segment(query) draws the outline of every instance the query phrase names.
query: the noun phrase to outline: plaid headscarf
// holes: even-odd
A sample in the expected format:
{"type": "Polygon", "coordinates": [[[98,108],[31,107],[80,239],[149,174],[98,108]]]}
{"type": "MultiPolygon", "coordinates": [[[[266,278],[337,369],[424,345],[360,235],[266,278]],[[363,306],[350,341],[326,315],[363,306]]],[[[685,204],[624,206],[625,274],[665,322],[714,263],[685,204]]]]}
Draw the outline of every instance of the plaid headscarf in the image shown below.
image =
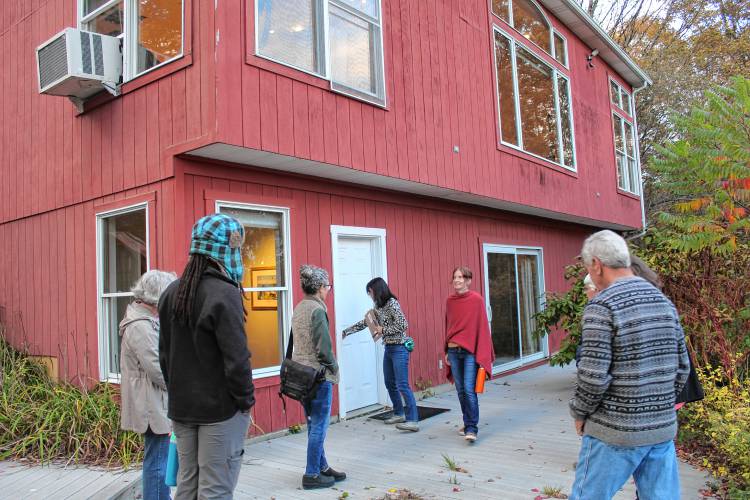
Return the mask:
{"type": "Polygon", "coordinates": [[[243,267],[241,248],[244,241],[244,229],[240,222],[229,216],[217,213],[202,218],[197,221],[192,229],[190,254],[199,254],[204,255],[218,262],[238,285],[242,283],[243,267]]]}

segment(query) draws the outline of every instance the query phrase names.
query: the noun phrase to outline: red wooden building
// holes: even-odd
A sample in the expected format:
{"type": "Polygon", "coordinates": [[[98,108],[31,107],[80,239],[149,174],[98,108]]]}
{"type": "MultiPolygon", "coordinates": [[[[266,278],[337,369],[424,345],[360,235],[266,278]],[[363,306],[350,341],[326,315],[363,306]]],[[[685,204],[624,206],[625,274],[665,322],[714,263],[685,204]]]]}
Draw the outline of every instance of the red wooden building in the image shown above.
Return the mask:
{"type": "Polygon", "coordinates": [[[444,305],[453,266],[466,263],[476,271],[472,286],[486,297],[497,357],[495,374],[539,363],[559,347],[559,335],[537,342],[531,338],[532,316],[542,305],[542,293],[564,289],[563,267],[574,259],[585,236],[598,228],[625,230],[641,227],[642,211],[633,101],[637,90],[649,83],[647,75],[571,0],[243,0],[217,2],[192,0],[27,0],[0,3],[0,77],[3,85],[0,133],[0,318],[12,343],[27,345],[34,354],[56,358],[62,378],[84,382],[118,379],[118,326],[133,281],[150,267],[180,272],[186,261],[190,229],[195,219],[218,210],[236,216],[248,228],[245,249],[248,334],[257,389],[256,422],[268,432],[302,420],[295,406],[284,416],[277,398],[278,371],[292,308],[301,296],[296,269],[309,262],[331,270],[334,288],[328,311],[343,378],[335,394],[334,412],[342,415],[388,400],[378,366],[381,352],[364,333],[341,340],[341,330],[360,318],[369,306],[363,285],[373,276],[385,276],[400,299],[417,345],[411,364],[412,383],[441,384],[444,305]],[[67,98],[40,94],[36,49],[67,26],[118,37],[122,45],[122,81],[117,98],[104,91],[74,106],[67,98]]]}

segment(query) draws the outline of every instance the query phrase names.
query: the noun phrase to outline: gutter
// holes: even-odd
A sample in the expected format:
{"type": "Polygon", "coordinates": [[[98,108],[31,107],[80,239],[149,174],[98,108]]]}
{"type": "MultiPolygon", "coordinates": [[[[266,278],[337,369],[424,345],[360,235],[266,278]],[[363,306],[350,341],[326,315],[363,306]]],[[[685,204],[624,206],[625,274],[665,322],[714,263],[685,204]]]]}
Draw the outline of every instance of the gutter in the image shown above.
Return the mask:
{"type": "Polygon", "coordinates": [[[644,81],[643,85],[637,88],[634,88],[632,96],[633,100],[633,110],[634,130],[635,132],[634,137],[636,158],[638,166],[638,171],[640,186],[640,202],[642,214],[642,230],[637,234],[627,239],[636,239],[641,237],[646,233],[647,227],[645,208],[645,193],[643,187],[643,179],[641,166],[640,149],[640,144],[638,130],[637,112],[635,112],[636,106],[636,99],[637,93],[647,87],[651,83],[650,79],[648,82],[644,81]]]}
{"type": "Polygon", "coordinates": [[[607,46],[611,50],[641,79],[642,84],[636,91],[634,88],[634,95],[637,90],[640,90],[653,83],[649,77],[630,57],[601,27],[575,0],[560,0],[565,5],[585,23],[594,30],[599,37],[607,46]]]}

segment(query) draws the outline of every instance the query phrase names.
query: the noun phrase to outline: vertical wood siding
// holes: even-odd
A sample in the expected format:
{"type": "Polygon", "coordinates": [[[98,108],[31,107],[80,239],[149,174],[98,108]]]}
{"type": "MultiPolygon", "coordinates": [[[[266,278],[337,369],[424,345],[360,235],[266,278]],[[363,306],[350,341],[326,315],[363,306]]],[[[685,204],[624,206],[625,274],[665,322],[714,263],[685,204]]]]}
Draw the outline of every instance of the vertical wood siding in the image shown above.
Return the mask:
{"type": "Polygon", "coordinates": [[[0,1],[0,83],[4,89],[0,101],[0,223],[92,201],[108,195],[152,183],[172,174],[164,169],[163,153],[174,145],[215,131],[214,11],[212,2],[192,2],[192,65],[177,71],[78,116],[72,104],[65,98],[38,94],[36,47],[67,26],[77,26],[77,0],[0,1]]]}
{"type": "MultiPolygon", "coordinates": [[[[456,265],[468,265],[476,272],[472,288],[483,294],[482,257],[480,242],[524,246],[541,246],[544,250],[545,287],[547,291],[561,291],[567,286],[563,278],[563,267],[573,261],[590,229],[570,224],[548,222],[533,218],[415,198],[410,198],[321,182],[211,164],[180,162],[192,167],[194,173],[185,175],[185,208],[175,207],[177,213],[186,213],[187,225],[204,214],[206,190],[223,191],[222,200],[245,201],[291,207],[291,226],[292,292],[294,304],[302,298],[296,269],[303,263],[311,263],[332,270],[331,225],[340,225],[385,228],[389,284],[398,296],[410,324],[410,332],[417,344],[410,366],[411,385],[420,379],[435,385],[447,382],[437,364],[443,352],[445,298],[451,293],[450,274],[456,265]]],[[[284,416],[278,397],[278,377],[269,377],[256,380],[256,397],[255,422],[265,431],[282,429],[303,419],[296,404],[289,405],[284,416]]],[[[561,334],[553,334],[550,340],[551,353],[559,348],[561,334]]],[[[332,330],[336,329],[333,299],[328,301],[332,330]]],[[[186,240],[178,243],[177,253],[186,252],[186,240]]]]}
{"type": "Polygon", "coordinates": [[[567,38],[578,172],[572,175],[550,168],[544,160],[536,160],[498,144],[493,40],[489,4],[486,0],[439,1],[405,0],[383,0],[383,14],[387,110],[327,90],[325,81],[254,56],[252,1],[248,3],[247,20],[232,3],[216,11],[221,34],[217,52],[218,75],[217,108],[225,111],[219,127],[219,139],[224,142],[445,187],[598,220],[606,220],[636,227],[640,225],[640,201],[617,192],[615,160],[608,91],[608,66],[598,58],[589,70],[585,57],[591,50],[548,12],[554,26],[567,38]],[[238,47],[247,47],[247,61],[238,72],[238,47]]]}

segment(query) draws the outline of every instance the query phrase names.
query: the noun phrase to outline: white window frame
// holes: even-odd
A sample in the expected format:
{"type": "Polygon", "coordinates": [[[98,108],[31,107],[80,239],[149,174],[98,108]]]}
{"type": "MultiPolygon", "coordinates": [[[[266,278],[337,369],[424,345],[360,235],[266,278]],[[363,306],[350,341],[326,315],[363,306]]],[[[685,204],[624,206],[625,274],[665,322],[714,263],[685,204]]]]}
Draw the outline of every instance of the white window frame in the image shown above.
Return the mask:
{"type": "Polygon", "coordinates": [[[253,378],[261,378],[279,375],[281,362],[286,353],[291,325],[291,318],[293,303],[293,292],[291,284],[291,247],[290,220],[290,211],[289,207],[236,202],[223,200],[216,200],[215,205],[215,212],[220,214],[222,208],[241,210],[281,213],[284,236],[283,240],[284,248],[284,260],[285,286],[269,287],[255,287],[243,288],[244,293],[259,291],[277,291],[287,298],[283,301],[284,307],[284,313],[282,319],[281,341],[280,345],[281,351],[278,365],[256,369],[252,369],[253,378]]]}
{"type": "Polygon", "coordinates": [[[612,116],[613,142],[615,157],[615,168],[618,156],[623,162],[623,173],[622,177],[624,185],[620,185],[618,178],[618,188],[624,191],[637,196],[641,196],[640,189],[641,184],[640,173],[640,163],[638,158],[636,136],[636,127],[632,120],[619,111],[612,109],[612,116]],[[631,128],[631,143],[633,146],[633,156],[628,156],[626,137],[626,122],[631,128]],[[624,150],[621,155],[617,148],[617,134],[620,135],[624,150]],[[615,126],[615,117],[620,118],[620,130],[618,131],[615,126]],[[634,168],[631,173],[630,160],[634,161],[634,168]],[[637,176],[637,178],[632,177],[637,176]]]}
{"type": "Polygon", "coordinates": [[[632,117],[633,115],[633,98],[631,94],[625,90],[623,86],[610,76],[609,81],[608,93],[610,96],[609,100],[610,104],[616,106],[619,110],[632,117]],[[613,83],[618,89],[617,102],[613,103],[611,99],[611,93],[613,83]],[[627,110],[622,103],[622,98],[623,94],[628,96],[628,101],[629,105],[627,110]]]}
{"type": "Polygon", "coordinates": [[[553,58],[560,64],[564,67],[569,70],[569,62],[568,45],[567,38],[561,33],[555,29],[553,29],[553,58]],[[564,54],[564,62],[560,62],[557,58],[557,48],[554,43],[555,39],[555,35],[559,36],[563,40],[564,54]]]}
{"type": "Polygon", "coordinates": [[[109,361],[110,347],[109,343],[110,333],[107,329],[109,324],[108,318],[109,310],[104,307],[106,299],[115,299],[121,297],[133,297],[132,292],[123,292],[105,293],[104,289],[103,230],[104,219],[132,212],[144,210],[146,233],[146,271],[151,270],[151,255],[150,242],[151,238],[149,221],[150,217],[148,202],[143,202],[104,212],[96,213],[96,259],[97,281],[97,316],[99,363],[99,374],[100,380],[115,383],[120,383],[121,373],[112,372],[109,361]]]}
{"type": "Polygon", "coordinates": [[[128,82],[182,58],[185,52],[185,0],[181,0],[182,9],[181,46],[180,54],[139,73],[136,73],[137,63],[137,9],[135,5],[136,0],[109,0],[89,14],[84,15],[84,6],[85,0],[78,0],[78,29],[89,31],[86,25],[100,14],[122,1],[123,7],[123,31],[117,38],[122,39],[123,61],[123,82],[128,82]]]}
{"type": "Polygon", "coordinates": [[[561,167],[570,171],[577,172],[577,159],[573,110],[572,91],[570,77],[526,47],[500,27],[493,25],[493,32],[492,41],[495,83],[496,96],[495,100],[498,119],[497,123],[499,142],[503,145],[561,167]],[[521,111],[518,102],[520,98],[517,72],[516,51],[519,44],[541,62],[552,70],[557,133],[559,140],[558,148],[559,162],[541,156],[524,149],[523,145],[522,122],[521,111]],[[510,41],[512,71],[515,100],[516,134],[519,144],[517,145],[504,141],[502,137],[501,126],[501,114],[499,98],[500,92],[498,81],[497,64],[495,53],[495,31],[510,41]],[[559,99],[558,76],[568,81],[568,95],[573,166],[564,164],[564,143],[562,133],[562,118],[559,99]]]}
{"type": "Polygon", "coordinates": [[[382,0],[377,0],[378,20],[338,0],[309,0],[317,4],[317,12],[322,13],[316,17],[315,22],[322,23],[322,41],[316,41],[313,48],[324,61],[319,72],[311,71],[261,53],[259,47],[259,26],[258,1],[255,0],[254,11],[255,35],[255,55],[259,57],[329,81],[330,89],[335,92],[381,107],[387,107],[387,98],[386,94],[383,31],[382,0]],[[329,25],[330,15],[329,8],[330,4],[378,28],[379,34],[375,41],[377,54],[372,57],[380,63],[376,69],[376,86],[378,90],[378,94],[352,88],[333,80],[331,67],[329,25]]]}
{"type": "Polygon", "coordinates": [[[544,18],[550,33],[550,52],[547,51],[536,43],[528,38],[515,28],[513,14],[513,0],[508,0],[508,20],[507,22],[495,13],[492,4],[492,0],[489,0],[489,11],[493,16],[509,26],[515,32],[525,40],[533,45],[559,63],[556,58],[556,47],[554,41],[554,36],[556,32],[564,41],[565,53],[565,64],[561,64],[568,70],[568,49],[567,38],[555,29],[549,18],[536,0],[527,0],[537,8],[544,18]]]}
{"type": "Polygon", "coordinates": [[[516,313],[519,319],[519,359],[510,362],[499,364],[493,364],[492,370],[494,375],[505,372],[548,357],[549,353],[549,336],[545,335],[540,341],[543,350],[525,357],[522,354],[522,347],[520,325],[520,303],[518,273],[518,255],[532,255],[537,258],[538,268],[537,283],[540,294],[539,301],[539,312],[546,308],[546,295],[544,271],[544,252],[543,247],[506,245],[500,244],[484,243],[482,247],[483,271],[486,313],[488,320],[492,322],[492,315],[490,303],[488,267],[488,253],[495,253],[514,255],[514,268],[516,275],[516,313]]]}

